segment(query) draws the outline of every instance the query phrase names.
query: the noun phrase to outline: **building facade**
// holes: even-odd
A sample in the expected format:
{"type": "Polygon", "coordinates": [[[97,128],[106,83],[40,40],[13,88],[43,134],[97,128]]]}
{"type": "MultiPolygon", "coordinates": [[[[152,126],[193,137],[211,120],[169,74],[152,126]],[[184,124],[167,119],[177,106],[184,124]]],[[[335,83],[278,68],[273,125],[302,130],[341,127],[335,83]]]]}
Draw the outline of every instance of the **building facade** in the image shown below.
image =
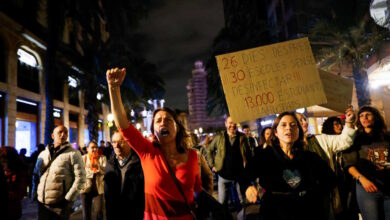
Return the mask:
{"type": "MultiPolygon", "coordinates": [[[[45,96],[44,71],[43,64],[46,47],[45,42],[26,29],[21,25],[6,15],[0,12],[0,106],[0,140],[2,146],[15,146],[17,149],[26,148],[29,156],[34,151],[39,143],[43,143],[44,135],[46,109],[45,96]]],[[[56,81],[50,82],[55,84],[55,94],[52,94],[53,97],[55,125],[62,124],[69,128],[69,141],[75,146],[84,146],[88,141],[88,131],[85,119],[88,112],[84,107],[84,94],[80,87],[77,86],[77,79],[70,78],[68,81],[56,81]],[[72,94],[78,94],[70,96],[70,90],[72,94]],[[76,85],[73,84],[76,79],[76,85]]],[[[99,115],[100,120],[99,140],[109,140],[109,130],[106,116],[109,114],[109,107],[102,103],[102,109],[99,115]]]]}

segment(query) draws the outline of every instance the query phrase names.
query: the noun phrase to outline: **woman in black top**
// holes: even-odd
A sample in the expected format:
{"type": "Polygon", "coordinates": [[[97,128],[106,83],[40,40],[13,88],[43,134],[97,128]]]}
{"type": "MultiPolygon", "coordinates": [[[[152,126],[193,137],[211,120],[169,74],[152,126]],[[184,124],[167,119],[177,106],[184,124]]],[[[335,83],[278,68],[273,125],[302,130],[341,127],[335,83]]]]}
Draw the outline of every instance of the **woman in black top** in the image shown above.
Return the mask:
{"type": "MultiPolygon", "coordinates": [[[[260,184],[266,191],[263,197],[260,212],[261,219],[321,219],[327,216],[327,210],[323,210],[323,196],[331,190],[334,185],[334,175],[329,167],[319,156],[314,153],[303,150],[303,131],[294,113],[284,112],[276,118],[272,127],[271,140],[272,146],[268,147],[260,153],[252,160],[247,164],[245,176],[247,178],[244,187],[249,185],[248,183],[258,177],[260,184]]],[[[246,191],[246,195],[249,202],[255,202],[258,194],[256,187],[250,185],[246,191]]]]}
{"type": "Polygon", "coordinates": [[[346,169],[356,181],[356,192],[357,200],[363,219],[373,220],[380,219],[390,219],[390,161],[389,157],[390,145],[390,137],[386,131],[386,126],[383,118],[376,108],[369,106],[363,106],[358,113],[358,119],[357,123],[358,131],[357,137],[355,138],[353,146],[343,155],[346,169]]]}

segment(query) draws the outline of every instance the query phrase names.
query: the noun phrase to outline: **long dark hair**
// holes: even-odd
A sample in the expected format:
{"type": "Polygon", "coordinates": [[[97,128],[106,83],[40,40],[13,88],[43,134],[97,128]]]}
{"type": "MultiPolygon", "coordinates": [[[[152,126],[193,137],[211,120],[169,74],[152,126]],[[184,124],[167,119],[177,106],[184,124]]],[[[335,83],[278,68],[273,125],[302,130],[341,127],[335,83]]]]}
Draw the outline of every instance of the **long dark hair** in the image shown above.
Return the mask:
{"type": "Polygon", "coordinates": [[[271,129],[272,132],[272,128],[270,127],[264,127],[261,132],[260,136],[260,140],[259,142],[260,146],[263,146],[265,142],[266,143],[268,144],[266,145],[270,144],[268,140],[268,142],[266,142],[265,135],[265,131],[269,129],[271,129]]]}
{"type": "Polygon", "coordinates": [[[371,134],[376,136],[383,137],[387,132],[387,127],[385,121],[383,117],[380,113],[379,110],[374,107],[370,106],[362,106],[359,110],[357,115],[358,119],[356,122],[356,125],[359,131],[359,133],[365,133],[364,127],[363,126],[360,121],[360,114],[364,112],[369,112],[373,114],[374,118],[374,122],[372,128],[371,134]]]}
{"type": "Polygon", "coordinates": [[[278,138],[275,134],[277,130],[277,128],[281,120],[284,116],[292,116],[296,122],[298,127],[299,132],[299,136],[297,141],[295,142],[294,143],[291,149],[291,151],[293,154],[298,150],[303,150],[304,144],[304,136],[302,127],[296,116],[293,112],[284,112],[280,114],[279,114],[275,120],[271,128],[271,137],[270,135],[271,145],[274,146],[280,146],[280,142],[278,138]]]}
{"type": "Polygon", "coordinates": [[[333,116],[328,118],[324,121],[321,133],[326,134],[332,135],[336,135],[335,131],[334,130],[334,123],[335,121],[339,123],[341,125],[342,123],[340,118],[333,116]]]}
{"type": "Polygon", "coordinates": [[[153,114],[151,126],[151,131],[153,138],[153,144],[156,146],[160,146],[154,134],[154,122],[156,114],[161,111],[164,111],[170,114],[173,118],[178,127],[176,137],[176,146],[177,150],[179,153],[183,153],[187,151],[187,149],[192,147],[192,141],[191,137],[185,128],[182,123],[178,118],[176,112],[169,108],[165,107],[157,109],[153,112],[153,114]]]}

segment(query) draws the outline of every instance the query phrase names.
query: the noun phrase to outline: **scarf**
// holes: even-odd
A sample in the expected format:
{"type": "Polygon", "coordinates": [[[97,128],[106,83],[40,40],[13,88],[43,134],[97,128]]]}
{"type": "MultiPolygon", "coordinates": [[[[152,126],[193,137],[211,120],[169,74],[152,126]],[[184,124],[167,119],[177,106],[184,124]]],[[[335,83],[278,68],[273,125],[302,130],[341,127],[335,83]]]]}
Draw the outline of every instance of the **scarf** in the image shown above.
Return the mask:
{"type": "Polygon", "coordinates": [[[90,162],[89,167],[92,171],[93,173],[97,173],[99,170],[99,156],[98,152],[93,153],[91,152],[92,153],[88,153],[88,157],[90,162]]]}

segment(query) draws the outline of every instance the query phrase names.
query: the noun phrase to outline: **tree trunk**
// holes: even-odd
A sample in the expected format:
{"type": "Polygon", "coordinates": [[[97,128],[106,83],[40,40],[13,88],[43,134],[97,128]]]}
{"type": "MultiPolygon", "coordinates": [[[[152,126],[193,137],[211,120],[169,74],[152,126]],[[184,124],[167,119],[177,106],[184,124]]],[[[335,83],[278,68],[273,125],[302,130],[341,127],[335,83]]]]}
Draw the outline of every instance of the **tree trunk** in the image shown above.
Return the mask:
{"type": "Polygon", "coordinates": [[[357,64],[353,64],[353,76],[355,84],[357,97],[358,101],[358,106],[360,107],[364,105],[368,105],[371,103],[370,96],[367,72],[362,68],[360,67],[363,65],[357,64]]]}

